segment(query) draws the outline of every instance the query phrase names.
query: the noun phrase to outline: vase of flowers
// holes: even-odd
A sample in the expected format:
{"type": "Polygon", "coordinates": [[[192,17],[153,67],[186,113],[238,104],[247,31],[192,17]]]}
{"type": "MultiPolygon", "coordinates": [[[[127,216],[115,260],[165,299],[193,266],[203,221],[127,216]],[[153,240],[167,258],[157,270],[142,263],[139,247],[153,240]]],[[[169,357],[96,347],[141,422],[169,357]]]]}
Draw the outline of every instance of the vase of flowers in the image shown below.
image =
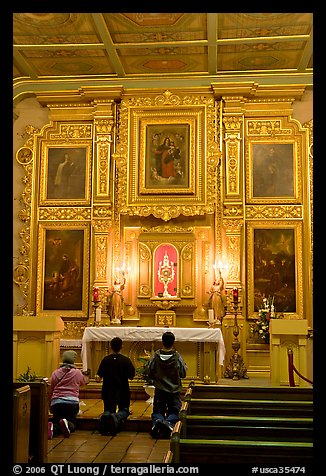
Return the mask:
{"type": "Polygon", "coordinates": [[[269,324],[271,319],[276,319],[284,317],[284,313],[276,314],[275,310],[274,301],[274,297],[270,297],[268,298],[263,298],[263,303],[262,307],[258,311],[258,318],[252,327],[253,332],[260,342],[265,343],[269,343],[269,336],[270,338],[269,329],[269,324]]]}
{"type": "Polygon", "coordinates": [[[146,393],[149,397],[146,401],[148,403],[152,404],[154,395],[155,388],[153,384],[153,380],[149,378],[149,370],[148,368],[149,358],[140,357],[139,356],[138,361],[142,363],[142,366],[136,368],[136,374],[140,380],[142,380],[144,383],[143,387],[146,393]]]}

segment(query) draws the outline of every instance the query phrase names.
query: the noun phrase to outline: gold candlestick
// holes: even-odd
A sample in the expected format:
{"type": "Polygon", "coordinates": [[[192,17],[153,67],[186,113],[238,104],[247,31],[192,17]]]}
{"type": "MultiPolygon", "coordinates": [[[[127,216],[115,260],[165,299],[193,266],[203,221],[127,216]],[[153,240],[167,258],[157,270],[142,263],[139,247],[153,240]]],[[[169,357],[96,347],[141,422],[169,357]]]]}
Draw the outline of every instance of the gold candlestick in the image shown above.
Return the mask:
{"type": "Polygon", "coordinates": [[[247,375],[247,370],[244,364],[243,359],[238,353],[240,347],[240,343],[238,339],[239,329],[237,317],[238,309],[238,291],[234,289],[233,292],[233,301],[234,323],[233,331],[234,339],[232,345],[234,352],[226,369],[224,375],[225,378],[231,378],[234,380],[238,380],[241,378],[249,378],[247,375]]]}

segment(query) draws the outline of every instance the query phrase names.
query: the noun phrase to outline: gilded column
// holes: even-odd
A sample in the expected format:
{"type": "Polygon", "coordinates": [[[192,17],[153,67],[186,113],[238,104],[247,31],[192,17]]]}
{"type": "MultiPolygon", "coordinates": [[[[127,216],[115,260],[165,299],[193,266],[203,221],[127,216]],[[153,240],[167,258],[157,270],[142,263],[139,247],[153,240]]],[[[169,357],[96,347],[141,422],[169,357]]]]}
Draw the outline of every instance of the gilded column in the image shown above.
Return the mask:
{"type": "Polygon", "coordinates": [[[114,238],[112,231],[112,220],[113,210],[112,198],[114,193],[113,186],[114,182],[113,177],[113,165],[111,159],[113,151],[115,123],[115,104],[113,100],[94,100],[95,109],[94,116],[94,153],[93,176],[92,219],[92,228],[93,238],[92,242],[94,259],[92,264],[93,268],[93,285],[99,288],[99,296],[102,303],[102,311],[105,312],[105,293],[108,286],[112,279],[112,269],[109,264],[112,263],[112,245],[114,238]]]}
{"type": "MultiPolygon", "coordinates": [[[[243,212],[244,208],[243,199],[243,139],[243,97],[228,97],[223,99],[224,103],[222,119],[224,130],[224,154],[225,158],[224,167],[223,221],[225,252],[228,265],[227,291],[230,296],[230,290],[234,287],[239,288],[239,305],[237,311],[237,324],[239,331],[240,354],[245,357],[245,337],[242,312],[244,297],[242,290],[241,269],[242,265],[241,261],[241,257],[243,221],[243,212]]],[[[228,297],[228,307],[227,314],[223,322],[223,332],[227,351],[225,362],[228,362],[232,355],[233,341],[233,329],[235,325],[232,305],[232,292],[230,297],[228,297]]]]}

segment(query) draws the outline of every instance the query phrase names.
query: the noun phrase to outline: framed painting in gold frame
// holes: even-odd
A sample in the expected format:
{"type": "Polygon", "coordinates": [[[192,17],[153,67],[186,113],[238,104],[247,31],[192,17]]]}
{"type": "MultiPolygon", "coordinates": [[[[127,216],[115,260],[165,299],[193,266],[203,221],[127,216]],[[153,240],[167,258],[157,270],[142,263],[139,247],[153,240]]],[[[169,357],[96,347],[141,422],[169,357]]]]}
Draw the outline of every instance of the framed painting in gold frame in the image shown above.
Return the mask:
{"type": "Polygon", "coordinates": [[[47,225],[41,223],[39,227],[38,248],[37,281],[37,301],[36,305],[38,314],[44,314],[72,316],[87,316],[88,312],[89,246],[90,233],[88,224],[64,224],[47,225]]]}
{"type": "Polygon", "coordinates": [[[263,298],[274,297],[275,313],[282,313],[289,318],[303,318],[303,279],[302,226],[301,222],[286,221],[282,222],[259,221],[259,222],[247,222],[247,251],[248,273],[248,318],[256,318],[263,302],[263,298]]]}
{"type": "Polygon", "coordinates": [[[154,108],[150,110],[143,110],[131,109],[130,114],[130,156],[128,162],[128,179],[127,206],[154,206],[161,205],[163,198],[165,206],[174,206],[190,204],[205,205],[206,197],[205,179],[206,175],[206,145],[203,139],[205,132],[204,108],[200,106],[191,108],[154,108]]]}
{"type": "Polygon", "coordinates": [[[41,158],[40,205],[58,205],[68,203],[71,205],[88,205],[90,202],[90,175],[92,147],[90,141],[81,142],[79,140],[77,144],[57,144],[50,142],[42,142],[41,151],[41,158]]]}
{"type": "Polygon", "coordinates": [[[246,198],[248,203],[299,203],[301,200],[301,177],[299,173],[300,149],[296,140],[286,141],[284,140],[276,142],[249,139],[247,142],[246,155],[246,184],[246,198]]]}
{"type": "Polygon", "coordinates": [[[184,124],[147,124],[145,132],[145,143],[142,144],[145,150],[141,149],[141,155],[143,159],[140,188],[140,194],[162,194],[194,193],[193,183],[190,183],[190,176],[193,180],[192,167],[193,160],[190,154],[191,150],[190,135],[191,123],[184,124]]]}

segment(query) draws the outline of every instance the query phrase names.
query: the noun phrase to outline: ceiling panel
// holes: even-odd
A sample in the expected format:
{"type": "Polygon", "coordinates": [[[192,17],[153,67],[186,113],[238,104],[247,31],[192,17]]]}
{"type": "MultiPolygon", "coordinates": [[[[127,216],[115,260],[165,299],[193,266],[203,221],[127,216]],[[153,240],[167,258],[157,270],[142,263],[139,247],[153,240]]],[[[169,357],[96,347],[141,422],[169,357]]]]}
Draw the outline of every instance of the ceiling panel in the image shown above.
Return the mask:
{"type": "Polygon", "coordinates": [[[23,77],[38,80],[56,76],[90,76],[107,75],[108,79],[130,78],[140,76],[148,78],[162,78],[168,75],[186,78],[215,75],[232,76],[250,72],[300,73],[312,72],[313,17],[312,13],[14,13],[13,18],[14,65],[14,78],[23,77]]]}

